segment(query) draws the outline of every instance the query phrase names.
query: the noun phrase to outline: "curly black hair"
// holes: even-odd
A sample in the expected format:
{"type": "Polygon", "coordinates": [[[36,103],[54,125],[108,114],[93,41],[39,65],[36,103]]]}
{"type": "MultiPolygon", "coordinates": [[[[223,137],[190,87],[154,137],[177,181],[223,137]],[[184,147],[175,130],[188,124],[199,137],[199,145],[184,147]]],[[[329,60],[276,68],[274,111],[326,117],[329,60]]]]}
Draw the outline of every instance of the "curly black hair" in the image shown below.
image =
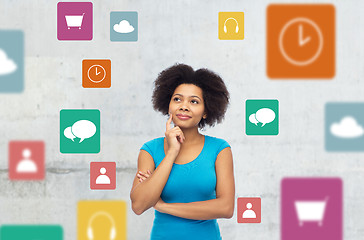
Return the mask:
{"type": "Polygon", "coordinates": [[[169,110],[169,103],[176,88],[182,84],[193,84],[202,89],[205,109],[207,115],[206,119],[202,118],[198,125],[201,129],[205,127],[205,125],[213,126],[217,123],[221,123],[223,119],[229,103],[229,93],[222,78],[217,74],[208,69],[202,68],[195,71],[191,66],[183,64],[176,64],[162,71],[158,76],[154,83],[154,88],[152,97],[152,101],[154,109],[161,112],[162,114],[167,115],[169,110]]]}

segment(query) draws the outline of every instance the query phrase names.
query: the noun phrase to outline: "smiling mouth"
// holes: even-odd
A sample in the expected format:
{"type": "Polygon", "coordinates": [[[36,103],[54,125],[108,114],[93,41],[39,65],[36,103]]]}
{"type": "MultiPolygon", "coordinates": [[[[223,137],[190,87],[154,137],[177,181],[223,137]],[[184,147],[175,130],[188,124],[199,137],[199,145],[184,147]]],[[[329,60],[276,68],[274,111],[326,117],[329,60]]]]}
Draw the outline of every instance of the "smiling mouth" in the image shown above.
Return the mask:
{"type": "Polygon", "coordinates": [[[186,115],[177,114],[176,116],[180,119],[183,120],[187,120],[191,118],[190,116],[186,115]]]}

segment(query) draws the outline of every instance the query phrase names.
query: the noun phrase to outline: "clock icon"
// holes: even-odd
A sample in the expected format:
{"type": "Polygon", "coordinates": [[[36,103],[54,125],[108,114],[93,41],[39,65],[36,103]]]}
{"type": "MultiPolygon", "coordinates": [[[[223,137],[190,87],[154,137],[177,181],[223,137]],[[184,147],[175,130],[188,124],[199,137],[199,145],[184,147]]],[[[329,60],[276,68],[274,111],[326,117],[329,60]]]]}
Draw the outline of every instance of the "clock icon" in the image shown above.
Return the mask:
{"type": "Polygon", "coordinates": [[[95,83],[99,83],[103,81],[104,80],[106,76],[106,72],[103,66],[97,64],[95,65],[91,65],[93,66],[89,67],[87,74],[89,80],[95,83]]]}
{"type": "Polygon", "coordinates": [[[299,17],[289,20],[283,27],[279,35],[279,48],[281,53],[285,59],[290,63],[294,65],[301,66],[305,66],[310,64],[314,62],[320,55],[322,51],[323,47],[323,35],[321,30],[315,22],[308,18],[299,17]]]}

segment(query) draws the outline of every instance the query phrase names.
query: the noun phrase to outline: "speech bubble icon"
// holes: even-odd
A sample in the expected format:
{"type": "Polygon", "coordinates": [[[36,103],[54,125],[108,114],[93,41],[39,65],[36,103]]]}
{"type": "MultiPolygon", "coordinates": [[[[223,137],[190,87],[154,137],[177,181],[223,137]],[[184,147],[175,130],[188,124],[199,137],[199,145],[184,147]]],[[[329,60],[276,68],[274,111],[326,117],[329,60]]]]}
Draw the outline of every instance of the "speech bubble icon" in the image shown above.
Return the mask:
{"type": "Polygon", "coordinates": [[[254,124],[257,125],[258,122],[255,115],[256,115],[255,112],[253,115],[252,113],[249,117],[249,121],[254,124]]]}
{"type": "Polygon", "coordinates": [[[260,122],[264,124],[260,127],[262,127],[267,123],[268,123],[272,122],[275,118],[275,112],[272,110],[268,108],[261,108],[263,109],[259,109],[256,113],[256,119],[260,122]]]}
{"type": "Polygon", "coordinates": [[[67,138],[72,140],[73,142],[75,137],[76,138],[76,136],[74,136],[72,132],[71,127],[67,127],[64,131],[64,136],[67,137],[67,138]]]}
{"type": "Polygon", "coordinates": [[[92,137],[96,132],[96,127],[94,123],[88,120],[80,120],[76,122],[75,122],[72,127],[72,133],[77,137],[81,139],[79,143],[81,143],[84,139],[92,137]]]}

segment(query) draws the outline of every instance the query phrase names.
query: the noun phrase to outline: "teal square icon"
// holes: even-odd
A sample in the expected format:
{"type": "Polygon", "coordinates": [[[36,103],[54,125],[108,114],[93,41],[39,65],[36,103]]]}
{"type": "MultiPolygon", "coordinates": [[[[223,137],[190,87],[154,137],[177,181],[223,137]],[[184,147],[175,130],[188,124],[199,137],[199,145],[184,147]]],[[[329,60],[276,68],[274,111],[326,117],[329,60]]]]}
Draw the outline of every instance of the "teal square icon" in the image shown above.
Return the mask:
{"type": "Polygon", "coordinates": [[[18,93],[23,91],[24,87],[24,35],[22,31],[18,30],[0,30],[0,81],[1,83],[0,92],[7,93],[18,93]]]}
{"type": "Polygon", "coordinates": [[[364,102],[354,102],[350,103],[330,102],[325,105],[325,147],[327,151],[355,152],[364,151],[364,102]]]}
{"type": "Polygon", "coordinates": [[[278,100],[246,100],[246,135],[278,135],[279,131],[279,104],[278,100]]]}
{"type": "Polygon", "coordinates": [[[50,240],[48,239],[57,240],[63,240],[63,230],[61,226],[57,225],[3,225],[0,229],[0,240],[22,240],[26,239],[37,240],[50,240]]]}
{"type": "Polygon", "coordinates": [[[100,111],[96,109],[64,109],[60,111],[60,153],[100,153],[100,111]]]}
{"type": "Polygon", "coordinates": [[[121,12],[111,12],[110,15],[110,40],[113,41],[129,42],[138,40],[138,13],[136,12],[128,11],[125,11],[121,12]]]}

